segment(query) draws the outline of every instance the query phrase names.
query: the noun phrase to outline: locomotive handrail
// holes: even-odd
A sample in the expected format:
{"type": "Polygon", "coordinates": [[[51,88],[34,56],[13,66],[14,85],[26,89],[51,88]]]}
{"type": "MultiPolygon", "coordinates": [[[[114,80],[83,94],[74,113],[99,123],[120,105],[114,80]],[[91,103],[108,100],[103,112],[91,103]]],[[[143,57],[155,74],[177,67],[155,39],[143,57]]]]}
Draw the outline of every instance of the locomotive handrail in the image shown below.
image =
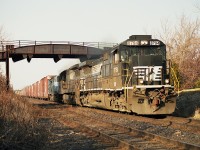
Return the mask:
{"type": "Polygon", "coordinates": [[[133,76],[134,72],[134,70],[133,70],[130,77],[128,81],[128,85],[127,83],[128,86],[133,76]]]}
{"type": "Polygon", "coordinates": [[[172,66],[171,68],[172,72],[172,76],[174,80],[174,85],[175,89],[177,89],[179,95],[179,88],[180,84],[179,86],[179,81],[175,72],[172,66]]]}

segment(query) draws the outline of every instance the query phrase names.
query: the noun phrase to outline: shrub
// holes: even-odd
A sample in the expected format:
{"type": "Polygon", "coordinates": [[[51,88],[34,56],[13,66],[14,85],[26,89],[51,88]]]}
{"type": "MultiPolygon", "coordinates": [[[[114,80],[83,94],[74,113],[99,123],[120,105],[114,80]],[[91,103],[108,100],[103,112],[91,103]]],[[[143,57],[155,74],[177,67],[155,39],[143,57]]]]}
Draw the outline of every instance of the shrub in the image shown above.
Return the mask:
{"type": "Polygon", "coordinates": [[[45,126],[46,125],[39,122],[39,121],[43,113],[41,109],[35,107],[28,103],[25,98],[22,97],[17,95],[11,90],[8,93],[6,90],[5,77],[4,77],[0,74],[0,112],[0,149],[41,149],[45,144],[48,140],[50,134],[49,129],[49,128],[45,126]]]}
{"type": "Polygon", "coordinates": [[[195,83],[195,88],[200,88],[200,76],[195,83]]]}

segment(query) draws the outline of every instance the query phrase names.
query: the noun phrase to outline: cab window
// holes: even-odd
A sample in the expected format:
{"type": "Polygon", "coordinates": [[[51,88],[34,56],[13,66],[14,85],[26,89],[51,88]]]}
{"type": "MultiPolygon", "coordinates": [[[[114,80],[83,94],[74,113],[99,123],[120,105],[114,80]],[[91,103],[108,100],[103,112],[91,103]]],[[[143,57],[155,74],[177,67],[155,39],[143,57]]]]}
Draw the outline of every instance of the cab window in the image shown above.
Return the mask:
{"type": "Polygon", "coordinates": [[[118,50],[116,50],[113,52],[114,60],[114,64],[117,64],[119,61],[119,57],[118,50]]]}

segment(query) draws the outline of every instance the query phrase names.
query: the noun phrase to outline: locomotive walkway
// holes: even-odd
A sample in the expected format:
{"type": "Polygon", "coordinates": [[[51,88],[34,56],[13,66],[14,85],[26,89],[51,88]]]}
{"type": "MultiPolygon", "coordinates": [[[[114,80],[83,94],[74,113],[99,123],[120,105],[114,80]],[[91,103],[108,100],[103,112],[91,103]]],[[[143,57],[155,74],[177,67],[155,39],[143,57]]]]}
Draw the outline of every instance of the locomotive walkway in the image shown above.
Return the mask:
{"type": "Polygon", "coordinates": [[[103,53],[103,50],[109,47],[112,47],[116,44],[112,43],[92,42],[82,42],[60,41],[35,41],[20,40],[16,41],[0,41],[0,62],[6,62],[6,70],[7,86],[9,86],[9,58],[11,58],[15,62],[25,59],[29,62],[30,62],[32,58],[53,58],[54,62],[58,62],[60,59],[65,58],[79,58],[81,62],[82,61],[89,59],[99,58],[103,53]]]}

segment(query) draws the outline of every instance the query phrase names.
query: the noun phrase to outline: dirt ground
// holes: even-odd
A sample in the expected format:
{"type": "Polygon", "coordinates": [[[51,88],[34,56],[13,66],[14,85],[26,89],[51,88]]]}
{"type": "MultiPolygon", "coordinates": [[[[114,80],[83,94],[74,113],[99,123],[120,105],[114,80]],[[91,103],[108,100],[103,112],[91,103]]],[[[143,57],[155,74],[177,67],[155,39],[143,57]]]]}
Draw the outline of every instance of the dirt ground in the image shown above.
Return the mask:
{"type": "Polygon", "coordinates": [[[82,132],[79,131],[75,128],[68,127],[63,125],[56,121],[48,120],[49,121],[45,120],[41,119],[46,122],[53,123],[51,130],[51,136],[49,140],[44,146],[44,147],[40,149],[45,150],[65,150],[63,149],[70,150],[88,150],[88,149],[92,150],[109,149],[110,145],[106,145],[100,144],[102,143],[98,141],[93,137],[91,135],[91,137],[82,132]]]}

